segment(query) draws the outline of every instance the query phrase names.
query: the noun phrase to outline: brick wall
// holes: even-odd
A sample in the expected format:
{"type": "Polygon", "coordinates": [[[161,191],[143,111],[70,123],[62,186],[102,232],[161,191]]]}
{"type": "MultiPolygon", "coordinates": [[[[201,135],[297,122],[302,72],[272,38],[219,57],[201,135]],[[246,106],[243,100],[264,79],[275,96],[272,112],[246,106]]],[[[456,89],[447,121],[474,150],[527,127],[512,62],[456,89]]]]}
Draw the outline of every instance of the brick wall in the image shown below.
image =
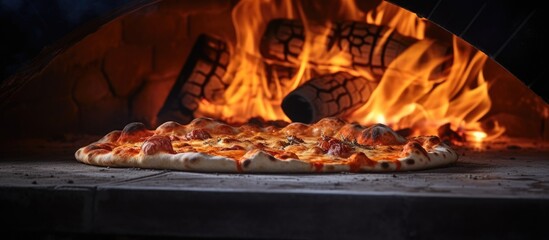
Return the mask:
{"type": "Polygon", "coordinates": [[[2,125],[11,127],[6,130],[8,135],[31,136],[41,135],[49,136],[74,132],[83,133],[102,134],[114,129],[119,129],[131,121],[140,121],[152,127],[156,120],[156,115],[163,104],[185,61],[197,36],[203,32],[226,39],[235,39],[231,21],[231,12],[234,2],[219,0],[186,1],[166,0],[153,5],[143,7],[131,13],[116,18],[87,35],[72,46],[68,46],[41,70],[30,77],[27,82],[10,100],[9,104],[2,111],[2,125]]]}

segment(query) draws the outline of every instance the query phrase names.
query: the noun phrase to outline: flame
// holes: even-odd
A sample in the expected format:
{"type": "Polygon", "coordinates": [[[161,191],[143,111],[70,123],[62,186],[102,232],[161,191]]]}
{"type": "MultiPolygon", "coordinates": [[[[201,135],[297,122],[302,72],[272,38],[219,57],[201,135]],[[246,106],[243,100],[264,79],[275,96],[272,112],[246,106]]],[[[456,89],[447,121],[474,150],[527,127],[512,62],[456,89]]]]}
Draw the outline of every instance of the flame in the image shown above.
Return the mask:
{"type": "MultiPolygon", "coordinates": [[[[444,56],[436,56],[436,42],[429,40],[423,40],[410,47],[389,66],[380,83],[366,104],[352,114],[351,118],[359,118],[362,123],[375,123],[381,111],[385,114],[387,123],[397,128],[412,127],[419,135],[436,134],[437,127],[449,122],[456,129],[462,129],[466,136],[468,132],[484,132],[480,126],[480,120],[490,109],[491,103],[488,93],[488,85],[482,72],[482,68],[488,57],[455,37],[453,41],[453,63],[446,78],[442,79],[434,79],[430,77],[435,70],[448,59],[444,56]],[[429,61],[419,61],[423,56],[429,56],[429,61]]],[[[496,125],[495,129],[487,136],[481,139],[492,139],[502,134],[504,129],[496,125]]],[[[472,136],[479,136],[477,133],[472,136]]]]}
{"type": "Polygon", "coordinates": [[[271,93],[269,90],[263,62],[259,50],[260,33],[264,31],[268,22],[273,19],[278,18],[295,19],[291,0],[286,0],[281,2],[269,1],[240,1],[232,12],[232,19],[236,34],[236,42],[231,50],[231,60],[224,80],[231,83],[224,95],[225,100],[224,104],[217,104],[202,100],[199,105],[196,115],[214,117],[233,122],[244,122],[251,117],[260,116],[266,119],[276,119],[289,120],[284,114],[280,106],[280,102],[283,97],[284,92],[271,93]]]}
{"type": "Polygon", "coordinates": [[[487,134],[485,132],[481,131],[470,131],[469,133],[473,142],[482,142],[487,136],[487,134]]]}
{"type": "MultiPolygon", "coordinates": [[[[426,22],[412,13],[383,1],[374,9],[366,13],[361,12],[352,0],[341,0],[338,9],[330,9],[337,17],[345,16],[346,20],[361,21],[372,24],[389,26],[402,35],[413,37],[420,40],[408,48],[393,61],[380,79],[375,79],[369,72],[353,69],[349,58],[343,54],[341,50],[326,51],[326,44],[332,21],[328,17],[321,23],[324,29],[312,25],[302,1],[241,0],[233,9],[232,18],[236,33],[236,42],[231,45],[231,59],[225,79],[230,85],[226,90],[223,104],[201,100],[196,116],[205,116],[218,118],[231,122],[246,122],[249,118],[259,116],[267,120],[289,120],[282,110],[280,104],[284,96],[311,78],[313,72],[325,74],[343,70],[380,82],[366,104],[345,117],[348,121],[356,121],[362,124],[384,123],[394,128],[412,128],[416,134],[435,134],[438,127],[447,123],[472,140],[484,141],[496,138],[506,130],[498,125],[489,132],[481,128],[480,120],[490,109],[491,103],[488,93],[488,83],[485,79],[482,70],[488,57],[456,37],[448,44],[425,38],[426,22]],[[297,72],[289,85],[283,85],[276,75],[271,80],[275,90],[271,90],[264,68],[268,62],[260,55],[259,46],[262,35],[269,21],[277,18],[300,19],[304,26],[305,34],[305,41],[297,63],[297,72]],[[449,47],[453,54],[446,54],[449,47]]],[[[388,32],[378,40],[384,42],[392,32],[388,32]]],[[[374,54],[380,50],[375,48],[374,54]]]]}
{"type": "Polygon", "coordinates": [[[426,25],[424,21],[413,14],[387,2],[381,2],[375,9],[367,13],[366,20],[367,23],[377,25],[383,25],[388,26],[397,30],[401,34],[407,36],[414,37],[418,39],[424,39],[424,35],[426,27],[426,25]]]}

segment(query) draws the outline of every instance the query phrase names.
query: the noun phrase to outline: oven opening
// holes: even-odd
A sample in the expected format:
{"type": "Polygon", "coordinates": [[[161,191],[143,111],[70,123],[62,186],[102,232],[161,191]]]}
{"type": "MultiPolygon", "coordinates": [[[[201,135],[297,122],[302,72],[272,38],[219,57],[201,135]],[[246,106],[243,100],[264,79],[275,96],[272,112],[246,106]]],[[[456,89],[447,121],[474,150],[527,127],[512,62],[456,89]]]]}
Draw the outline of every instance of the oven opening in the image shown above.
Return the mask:
{"type": "Polygon", "coordinates": [[[452,135],[455,142],[485,142],[508,137],[542,139],[547,137],[548,104],[517,78],[488,56],[457,36],[405,9],[388,2],[370,1],[332,1],[328,4],[305,1],[257,1],[215,2],[206,7],[168,1],[133,8],[95,28],[84,28],[79,38],[68,41],[31,69],[4,81],[3,125],[8,126],[7,134],[20,137],[47,137],[74,134],[102,134],[138,120],[153,129],[166,121],[176,121],[184,124],[197,117],[208,117],[239,125],[251,120],[313,123],[325,117],[339,117],[347,121],[368,125],[383,123],[407,135],[452,135]]]}
{"type": "MultiPolygon", "coordinates": [[[[4,202],[12,219],[1,221],[19,232],[105,234],[132,236],[163,236],[211,238],[263,238],[280,239],[359,236],[365,231],[384,238],[484,234],[527,236],[547,235],[540,224],[549,210],[548,194],[549,108],[544,90],[521,67],[533,60],[527,58],[505,59],[506,47],[487,47],[468,35],[490,10],[502,10],[489,1],[469,9],[476,9],[469,22],[462,22],[460,33],[450,26],[456,15],[442,0],[424,11],[413,12],[414,3],[372,0],[288,1],[283,0],[193,1],[158,0],[132,2],[79,28],[44,50],[26,67],[0,82],[1,148],[0,203],[4,202]],[[314,123],[326,117],[334,117],[367,126],[379,123],[389,126],[403,136],[436,135],[456,148],[460,155],[458,163],[450,167],[402,174],[258,175],[204,174],[136,169],[97,168],[76,163],[73,153],[76,149],[132,122],[141,122],[151,130],[168,121],[186,124],[199,117],[208,117],[234,125],[249,123],[267,124],[314,123]],[[314,234],[297,227],[299,221],[311,220],[314,203],[322,207],[320,219],[330,214],[342,218],[334,225],[361,219],[347,212],[352,207],[372,219],[386,219],[389,224],[403,226],[404,230],[395,232],[383,224],[369,223],[367,227],[349,226],[347,234],[322,220],[310,226],[314,234]],[[259,222],[279,225],[289,231],[246,228],[259,222]],[[40,217],[52,220],[45,224],[25,219],[43,206],[40,217]],[[152,205],[154,209],[132,219],[131,211],[152,205]],[[360,207],[364,202],[382,207],[380,212],[360,207]],[[463,233],[442,222],[437,212],[455,226],[462,226],[463,233]],[[166,219],[175,221],[161,225],[149,224],[147,218],[164,223],[166,219]],[[54,218],[58,210],[70,220],[54,218]],[[247,209],[245,195],[255,199],[247,209]],[[217,205],[215,199],[226,199],[226,206],[217,205]],[[401,206],[405,212],[391,210],[393,204],[401,206]],[[202,214],[216,210],[218,218],[202,214]],[[169,209],[180,205],[176,217],[169,209]],[[191,221],[197,216],[204,221],[199,224],[191,221]],[[471,221],[486,228],[467,225],[471,221]],[[497,218],[504,210],[511,214],[497,218]],[[480,218],[474,212],[488,212],[480,218]],[[273,204],[271,210],[262,204],[273,204]],[[518,218],[532,221],[517,222],[518,218]]],[[[511,31],[509,39],[492,44],[512,45],[513,41],[538,13],[516,8],[526,17],[511,31]]]]}

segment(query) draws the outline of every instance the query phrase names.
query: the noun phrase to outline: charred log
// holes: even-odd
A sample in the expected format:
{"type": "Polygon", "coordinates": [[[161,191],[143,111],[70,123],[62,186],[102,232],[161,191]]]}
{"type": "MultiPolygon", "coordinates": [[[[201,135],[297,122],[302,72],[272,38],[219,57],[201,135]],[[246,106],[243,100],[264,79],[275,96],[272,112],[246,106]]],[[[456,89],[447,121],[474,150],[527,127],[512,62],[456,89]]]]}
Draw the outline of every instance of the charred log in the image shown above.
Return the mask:
{"type": "Polygon", "coordinates": [[[336,47],[347,54],[352,63],[352,67],[356,69],[366,69],[375,76],[381,76],[385,71],[391,62],[398,57],[401,53],[418,40],[413,38],[407,37],[400,34],[393,29],[387,27],[374,25],[361,22],[344,22],[335,24],[329,41],[328,48],[336,47]]]}
{"type": "Polygon", "coordinates": [[[310,123],[315,122],[325,117],[340,116],[351,112],[366,103],[377,84],[364,78],[354,76],[346,72],[336,72],[336,73],[320,76],[310,80],[287,95],[282,102],[282,108],[285,113],[292,121],[299,122],[310,123]]]}
{"type": "Polygon", "coordinates": [[[172,89],[163,107],[158,115],[160,121],[177,120],[185,120],[193,116],[193,112],[197,110],[199,100],[204,99],[213,102],[217,102],[222,101],[224,92],[229,84],[223,80],[229,63],[229,54],[227,45],[224,41],[205,35],[200,35],[197,39],[189,56],[181,71],[181,72],[172,89]]]}
{"type": "Polygon", "coordinates": [[[275,19],[270,21],[260,43],[260,52],[264,58],[279,61],[297,63],[299,55],[302,51],[305,39],[304,25],[299,20],[281,19],[275,19]]]}
{"type": "MultiPolygon", "coordinates": [[[[333,23],[328,39],[326,49],[327,51],[336,48],[345,53],[352,62],[350,68],[361,69],[371,73],[375,77],[381,76],[390,63],[404,51],[418,40],[410,37],[404,36],[395,31],[391,28],[383,26],[379,26],[361,22],[348,21],[348,22],[333,23]]],[[[305,36],[303,24],[298,20],[280,19],[276,19],[269,22],[260,44],[260,51],[263,57],[270,60],[299,64],[298,55],[302,52],[305,40],[305,36]]],[[[323,26],[311,26],[312,30],[323,26]]]]}

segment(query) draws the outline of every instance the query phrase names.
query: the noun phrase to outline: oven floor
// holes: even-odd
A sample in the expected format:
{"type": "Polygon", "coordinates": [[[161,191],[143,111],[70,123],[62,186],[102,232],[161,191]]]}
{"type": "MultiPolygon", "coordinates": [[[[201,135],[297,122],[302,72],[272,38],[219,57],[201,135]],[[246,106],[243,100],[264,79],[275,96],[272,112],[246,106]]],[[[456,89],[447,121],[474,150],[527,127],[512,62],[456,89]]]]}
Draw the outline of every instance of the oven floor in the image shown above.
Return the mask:
{"type": "Polygon", "coordinates": [[[486,239],[513,239],[527,237],[549,237],[545,229],[549,213],[549,149],[546,145],[534,144],[526,146],[499,144],[479,152],[470,147],[456,148],[461,155],[458,164],[443,168],[413,172],[392,173],[322,174],[221,174],[121,168],[107,168],[84,165],[76,161],[72,155],[73,151],[59,151],[48,154],[22,154],[4,153],[0,162],[0,205],[3,231],[15,233],[22,232],[131,236],[230,239],[361,239],[365,237],[387,239],[462,238],[471,236],[486,239]]]}

